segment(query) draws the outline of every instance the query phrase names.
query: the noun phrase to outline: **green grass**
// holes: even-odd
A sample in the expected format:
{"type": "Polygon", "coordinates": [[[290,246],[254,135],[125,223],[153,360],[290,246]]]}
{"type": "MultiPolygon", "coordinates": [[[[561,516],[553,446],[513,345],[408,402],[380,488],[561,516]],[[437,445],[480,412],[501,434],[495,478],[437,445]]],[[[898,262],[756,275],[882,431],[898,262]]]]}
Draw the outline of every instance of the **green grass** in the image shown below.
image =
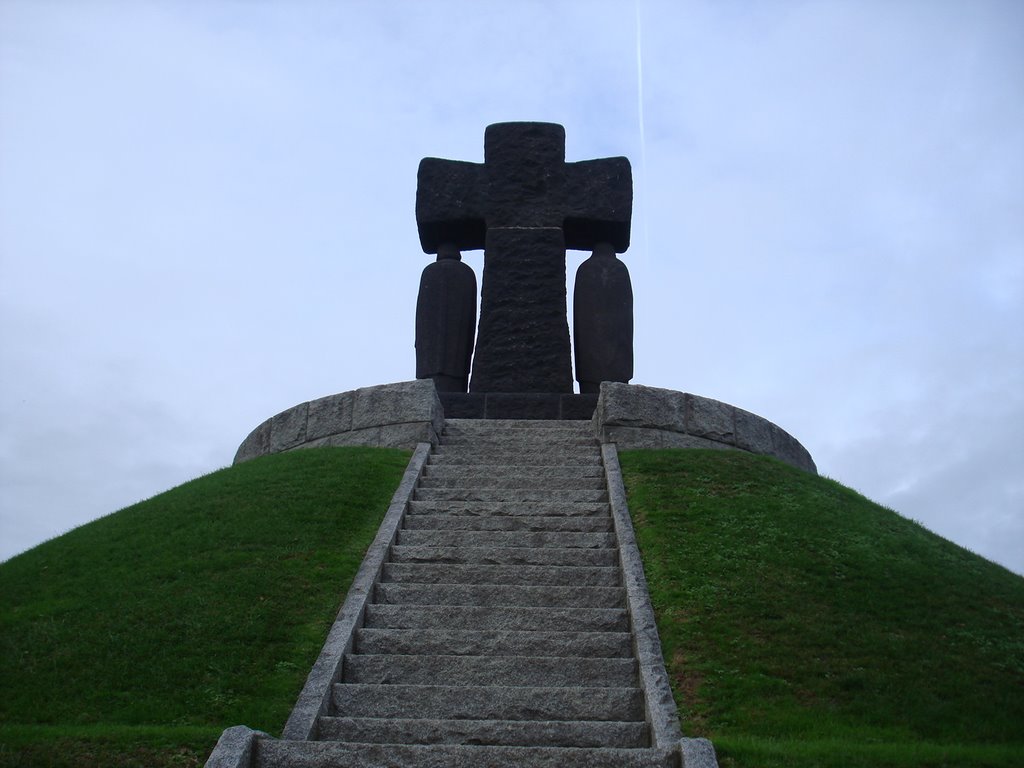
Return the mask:
{"type": "MultiPolygon", "coordinates": [[[[833,482],[737,451],[623,452],[621,460],[667,661],[686,734],[713,737],[723,768],[874,768],[1003,767],[1024,765],[1024,579],[963,550],[833,482]]],[[[278,454],[209,475],[74,531],[0,565],[0,765],[4,768],[187,768],[202,765],[223,727],[240,723],[278,734],[408,461],[406,452],[337,448],[278,454]]]]}
{"type": "Polygon", "coordinates": [[[703,451],[623,452],[621,463],[670,675],[687,734],[713,737],[723,766],[808,768],[815,766],[1016,766],[1024,765],[1024,579],[959,547],[834,482],[795,470],[774,460],[733,452],[703,451]]]}
{"type": "Polygon", "coordinates": [[[242,724],[279,734],[408,461],[408,452],[357,448],[333,448],[268,456],[208,475],[72,531],[0,565],[0,766],[201,766],[225,725],[242,724]]]}

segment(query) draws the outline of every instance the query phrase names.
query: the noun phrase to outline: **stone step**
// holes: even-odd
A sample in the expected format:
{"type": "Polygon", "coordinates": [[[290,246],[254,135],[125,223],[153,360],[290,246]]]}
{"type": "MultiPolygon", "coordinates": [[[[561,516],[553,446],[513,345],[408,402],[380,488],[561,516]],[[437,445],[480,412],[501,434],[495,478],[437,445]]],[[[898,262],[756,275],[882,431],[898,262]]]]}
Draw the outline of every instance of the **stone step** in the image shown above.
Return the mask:
{"type": "Polygon", "coordinates": [[[566,490],[550,489],[544,490],[508,488],[426,488],[416,487],[413,499],[421,501],[442,501],[446,502],[465,501],[504,502],[552,502],[557,501],[577,503],[586,502],[607,502],[607,490],[566,490]]]}
{"type": "Polygon", "coordinates": [[[634,687],[614,688],[457,686],[437,685],[381,685],[335,684],[332,690],[333,711],[347,716],[382,718],[415,716],[440,719],[485,719],[635,721],[644,718],[643,691],[634,687]]]}
{"type": "Polygon", "coordinates": [[[441,444],[445,446],[469,446],[482,449],[498,448],[503,449],[557,448],[576,447],[597,447],[599,444],[594,436],[575,435],[569,434],[547,435],[525,431],[521,432],[511,432],[488,435],[472,435],[460,434],[448,435],[441,438],[441,444]]]}
{"type": "Polygon", "coordinates": [[[679,765],[676,752],[651,749],[486,746],[482,745],[411,745],[348,743],[333,741],[288,741],[262,738],[256,741],[251,768],[394,768],[400,766],[404,768],[672,768],[679,765]]]}
{"type": "Polygon", "coordinates": [[[585,548],[590,549],[615,548],[616,542],[614,534],[609,532],[590,533],[586,532],[486,531],[449,531],[410,529],[403,529],[398,531],[396,544],[404,546],[417,547],[431,546],[442,547],[460,546],[497,548],[504,547],[514,548],[531,547],[585,548]]]}
{"type": "Polygon", "coordinates": [[[630,630],[627,611],[623,608],[494,606],[452,605],[369,604],[365,608],[364,628],[421,629],[440,628],[444,629],[546,631],[625,632],[630,630]]]}
{"type": "Polygon", "coordinates": [[[320,740],[367,743],[500,745],[505,746],[595,747],[639,748],[649,746],[648,726],[643,722],[628,722],[479,720],[399,719],[336,717],[321,717],[318,722],[320,740]]]}
{"type": "Polygon", "coordinates": [[[478,473],[471,478],[426,476],[419,480],[418,489],[449,489],[476,488],[480,487],[510,489],[550,490],[606,490],[606,482],[603,476],[582,476],[573,474],[562,476],[518,474],[513,476],[499,471],[486,474],[478,473]]]}
{"type": "MultiPolygon", "coordinates": [[[[531,547],[496,546],[492,547],[466,546],[392,546],[389,562],[400,563],[439,563],[462,564],[586,566],[613,566],[618,563],[616,549],[593,549],[549,546],[531,547]]],[[[446,531],[441,533],[467,533],[463,531],[446,531]]]]}
{"type": "Polygon", "coordinates": [[[475,584],[517,584],[539,586],[547,585],[566,586],[620,586],[619,567],[567,566],[426,564],[411,563],[385,563],[382,570],[381,582],[475,584]]]}
{"type": "Polygon", "coordinates": [[[613,523],[610,516],[599,517],[539,515],[501,516],[475,516],[446,513],[421,514],[407,514],[403,523],[405,530],[434,530],[517,531],[576,532],[609,532],[613,530],[613,523]]]}
{"type": "Polygon", "coordinates": [[[363,628],[357,631],[354,649],[356,654],[374,654],[500,656],[581,656],[599,658],[628,658],[632,652],[631,634],[624,632],[564,632],[496,630],[404,630],[363,628]]]}
{"type": "Polygon", "coordinates": [[[610,520],[610,505],[605,501],[568,502],[562,501],[533,501],[529,502],[477,501],[413,500],[407,504],[407,514],[411,515],[440,513],[473,517],[493,516],[510,517],[555,516],[571,517],[595,516],[610,520]]]}
{"type": "Polygon", "coordinates": [[[590,421],[583,420],[505,419],[446,419],[443,434],[453,432],[472,434],[477,434],[515,429],[528,430],[533,430],[541,432],[571,431],[594,436],[593,427],[590,421]]]}
{"type": "Polygon", "coordinates": [[[393,605],[411,604],[421,606],[442,605],[502,607],[621,608],[625,607],[625,590],[621,587],[534,586],[514,585],[379,583],[374,586],[374,603],[393,605]]]}
{"type": "Polygon", "coordinates": [[[519,466],[500,464],[475,464],[471,465],[443,463],[436,464],[427,462],[424,475],[426,479],[442,479],[463,482],[470,485],[483,485],[477,481],[481,478],[492,479],[498,476],[511,479],[515,478],[524,479],[550,478],[567,479],[587,477],[599,477],[604,480],[604,467],[597,463],[579,466],[567,467],[563,465],[543,466],[519,466]]]}
{"type": "Polygon", "coordinates": [[[521,657],[432,655],[346,654],[343,661],[342,683],[426,685],[442,681],[450,685],[541,686],[551,687],[631,687],[637,685],[637,664],[636,659],[564,657],[521,657]]]}
{"type": "Polygon", "coordinates": [[[439,444],[429,458],[429,463],[436,466],[473,465],[485,464],[512,467],[539,466],[601,466],[601,456],[599,447],[581,446],[576,447],[536,448],[527,452],[515,448],[487,446],[476,450],[470,445],[445,446],[439,444]]]}

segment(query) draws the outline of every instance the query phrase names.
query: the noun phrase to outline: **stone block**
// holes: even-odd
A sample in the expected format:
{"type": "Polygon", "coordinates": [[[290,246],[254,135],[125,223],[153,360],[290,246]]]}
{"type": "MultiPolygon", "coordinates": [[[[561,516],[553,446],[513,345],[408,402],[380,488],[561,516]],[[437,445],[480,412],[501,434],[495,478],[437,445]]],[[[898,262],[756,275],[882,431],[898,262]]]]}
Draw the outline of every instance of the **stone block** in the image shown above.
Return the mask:
{"type": "Polygon", "coordinates": [[[559,415],[559,394],[505,393],[487,393],[486,398],[486,406],[485,417],[489,419],[557,419],[559,415]]]}
{"type": "Polygon", "coordinates": [[[254,429],[240,445],[233,460],[234,465],[266,454],[270,452],[271,419],[268,419],[254,429]]]}
{"type": "Polygon", "coordinates": [[[560,418],[567,420],[591,420],[597,407],[598,394],[562,394],[560,402],[560,418]]]}
{"type": "Polygon", "coordinates": [[[704,438],[666,430],[648,429],[640,427],[609,426],[604,428],[601,437],[602,442],[615,443],[619,450],[683,448],[695,448],[728,449],[728,445],[704,438]]]}
{"type": "Polygon", "coordinates": [[[308,408],[308,403],[303,403],[278,414],[271,419],[270,442],[269,452],[274,453],[287,450],[305,442],[308,408]]]}
{"type": "Polygon", "coordinates": [[[418,421],[434,423],[438,432],[443,428],[443,410],[432,380],[415,380],[359,389],[353,391],[352,429],[356,430],[374,426],[418,421]]]}
{"type": "Polygon", "coordinates": [[[352,430],[329,436],[326,439],[327,445],[339,447],[352,446],[379,447],[381,428],[379,425],[362,429],[352,430]]]}
{"type": "Polygon", "coordinates": [[[430,422],[410,422],[409,423],[381,425],[377,445],[383,448],[398,448],[406,450],[412,450],[420,443],[426,442],[437,445],[438,437],[430,422]]]}
{"type": "Polygon", "coordinates": [[[205,765],[205,768],[249,768],[252,764],[256,741],[260,738],[269,738],[268,734],[251,729],[245,726],[235,726],[227,728],[223,731],[214,749],[205,765]]]}
{"type": "Polygon", "coordinates": [[[349,391],[320,398],[309,402],[306,432],[306,440],[310,441],[352,429],[353,392],[349,391]]]}
{"type": "Polygon", "coordinates": [[[686,430],[687,434],[731,445],[735,445],[734,406],[715,400],[695,395],[686,395],[686,430]]]}
{"type": "Polygon", "coordinates": [[[808,451],[797,440],[784,430],[771,423],[773,446],[772,455],[789,464],[798,468],[817,474],[816,466],[808,451]]]}
{"type": "Polygon", "coordinates": [[[438,394],[446,419],[483,419],[485,412],[485,395],[481,393],[458,393],[447,392],[438,394]]]}
{"type": "Polygon", "coordinates": [[[606,425],[644,427],[685,433],[686,402],[684,393],[671,390],[612,382],[602,382],[594,417],[599,428],[606,425]]]}
{"type": "Polygon", "coordinates": [[[735,443],[738,448],[760,455],[771,455],[773,448],[771,423],[754,414],[739,408],[735,408],[735,443]]]}
{"type": "Polygon", "coordinates": [[[712,742],[704,738],[684,738],[679,741],[682,760],[682,768],[718,768],[717,756],[712,742]]]}

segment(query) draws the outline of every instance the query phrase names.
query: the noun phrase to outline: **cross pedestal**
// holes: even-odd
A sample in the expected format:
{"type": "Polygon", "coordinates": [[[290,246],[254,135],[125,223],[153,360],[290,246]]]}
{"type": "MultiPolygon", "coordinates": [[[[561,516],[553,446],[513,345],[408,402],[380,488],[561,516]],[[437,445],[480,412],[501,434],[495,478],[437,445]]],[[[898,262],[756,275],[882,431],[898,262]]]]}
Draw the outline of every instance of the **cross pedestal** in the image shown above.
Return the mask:
{"type": "Polygon", "coordinates": [[[630,162],[624,157],[565,163],[565,133],[561,125],[544,123],[502,123],[486,128],[484,164],[425,157],[419,165],[416,210],[421,245],[426,253],[436,253],[439,247],[449,243],[460,250],[485,249],[479,326],[469,392],[572,393],[572,376],[566,308],[565,249],[591,250],[599,242],[610,242],[617,253],[627,250],[629,242],[632,190],[630,162]]]}

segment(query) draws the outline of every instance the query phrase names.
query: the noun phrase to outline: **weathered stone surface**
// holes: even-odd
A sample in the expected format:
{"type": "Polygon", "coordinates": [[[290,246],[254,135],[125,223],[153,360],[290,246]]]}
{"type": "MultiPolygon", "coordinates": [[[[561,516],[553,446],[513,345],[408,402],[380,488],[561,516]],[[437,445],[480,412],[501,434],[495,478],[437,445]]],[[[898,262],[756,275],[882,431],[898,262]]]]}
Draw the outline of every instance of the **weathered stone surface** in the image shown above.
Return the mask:
{"type": "Polygon", "coordinates": [[[614,549],[598,549],[514,546],[476,547],[470,545],[452,546],[402,546],[393,547],[390,561],[398,563],[439,563],[493,565],[546,565],[569,566],[612,566],[618,563],[614,549]]]}
{"type": "Polygon", "coordinates": [[[816,473],[816,467],[810,455],[802,445],[797,440],[784,430],[772,424],[771,429],[772,433],[773,455],[787,463],[810,472],[816,473]]]}
{"type": "Polygon", "coordinates": [[[352,429],[359,429],[368,427],[407,422],[431,422],[438,433],[443,429],[443,415],[435,387],[430,380],[418,380],[358,389],[353,392],[353,406],[352,429]]]}
{"type": "Polygon", "coordinates": [[[233,463],[237,464],[266,454],[270,452],[271,419],[268,419],[254,429],[239,447],[234,458],[233,463]]]}
{"type": "Polygon", "coordinates": [[[514,419],[527,420],[591,420],[597,403],[597,394],[542,393],[486,393],[482,392],[466,393],[438,392],[447,420],[457,419],[502,420],[514,419]]]}
{"type": "Polygon", "coordinates": [[[642,692],[635,687],[615,688],[488,687],[466,688],[444,685],[409,686],[401,685],[377,686],[352,684],[334,686],[334,703],[337,711],[354,716],[381,718],[400,717],[411,709],[424,717],[437,718],[466,718],[507,719],[528,713],[534,719],[562,719],[591,720],[612,719],[622,721],[638,720],[643,717],[642,692]]]}
{"type": "Polygon", "coordinates": [[[501,745],[509,746],[596,747],[639,748],[647,745],[647,727],[644,722],[604,722],[524,720],[407,719],[385,720],[361,718],[332,717],[321,720],[321,738],[357,743],[444,744],[501,745]]]}
{"type": "Polygon", "coordinates": [[[615,445],[602,445],[602,451],[609,489],[609,499],[620,552],[624,585],[626,592],[641,685],[644,690],[653,746],[665,749],[673,749],[681,737],[678,715],[662,656],[661,645],[641,560],[626,500],[626,495],[615,445]]]}
{"type": "Polygon", "coordinates": [[[736,447],[760,455],[771,455],[773,450],[771,423],[758,416],[740,408],[735,408],[736,447]]]}
{"type": "Polygon", "coordinates": [[[310,441],[347,431],[352,430],[352,413],[353,393],[349,391],[320,398],[309,402],[306,435],[306,440],[310,441]]]}
{"type": "Polygon", "coordinates": [[[489,546],[501,548],[542,547],[559,548],[602,549],[614,548],[616,544],[615,535],[610,533],[490,531],[440,531],[403,529],[398,535],[397,543],[406,546],[422,546],[426,547],[461,546],[470,547],[489,546]]]}
{"type": "Polygon", "coordinates": [[[618,260],[610,243],[598,243],[591,256],[580,265],[577,271],[574,292],[574,333],[576,379],[580,382],[580,393],[597,394],[602,381],[627,383],[633,377],[633,295],[628,270],[625,264],[618,260]]]}
{"type": "Polygon", "coordinates": [[[335,447],[355,446],[380,447],[382,426],[374,426],[366,428],[351,430],[332,435],[324,439],[327,445],[335,447]]]}
{"type": "Polygon", "coordinates": [[[683,738],[680,742],[682,761],[682,768],[719,768],[714,747],[710,740],[702,738],[683,738]]]}
{"type": "Polygon", "coordinates": [[[387,562],[383,569],[383,579],[393,582],[424,583],[485,584],[583,586],[618,586],[620,582],[618,568],[610,567],[468,565],[454,564],[447,565],[395,563],[387,562]]]}
{"type": "Polygon", "coordinates": [[[529,632],[505,630],[491,631],[456,630],[402,630],[362,629],[357,631],[355,652],[365,654],[416,654],[488,656],[550,656],[554,657],[573,656],[596,658],[627,658],[633,653],[630,633],[587,632],[565,633],[539,631],[529,632]]]}
{"type": "Polygon", "coordinates": [[[626,610],[620,608],[531,607],[444,605],[418,606],[370,604],[366,608],[366,627],[418,629],[423,628],[471,629],[475,630],[498,629],[566,631],[628,631],[629,625],[626,610]]]}
{"type": "Polygon", "coordinates": [[[381,425],[378,439],[377,447],[390,448],[406,448],[411,444],[422,442],[437,442],[437,431],[433,423],[422,421],[411,422],[381,425]]]}
{"type": "Polygon", "coordinates": [[[557,419],[560,412],[560,396],[556,394],[487,393],[485,403],[485,412],[481,417],[489,420],[509,419],[514,418],[548,420],[557,419]]]}
{"type": "Polygon", "coordinates": [[[412,530],[485,530],[533,531],[566,531],[599,532],[612,530],[610,521],[597,516],[544,516],[540,515],[522,516],[469,516],[445,513],[423,514],[408,514],[405,521],[405,528],[412,530]]]}
{"type": "Polygon", "coordinates": [[[479,331],[470,386],[471,392],[548,393],[572,392],[569,331],[566,318],[565,245],[561,229],[489,228],[487,233],[479,331]]]}
{"type": "Polygon", "coordinates": [[[595,423],[601,426],[634,426],[680,432],[685,432],[685,422],[686,406],[684,393],[659,388],[610,382],[602,382],[594,417],[595,423]]]}
{"type": "Polygon", "coordinates": [[[305,441],[308,403],[304,403],[275,415],[271,421],[270,447],[269,452],[274,453],[290,449],[299,445],[305,441]]]}
{"type": "Polygon", "coordinates": [[[637,661],[631,658],[594,659],[575,657],[481,657],[409,655],[370,655],[346,654],[342,678],[344,682],[382,684],[432,684],[442,680],[451,685],[550,686],[628,687],[636,681],[637,661]]]}
{"type": "Polygon", "coordinates": [[[234,726],[224,730],[205,765],[205,768],[250,768],[255,749],[256,740],[260,737],[268,737],[268,734],[251,729],[245,726],[234,726]]]}
{"type": "Polygon", "coordinates": [[[616,444],[622,450],[648,449],[653,450],[672,448],[728,449],[730,446],[705,438],[692,436],[678,432],[661,429],[650,429],[639,427],[612,426],[603,428],[602,435],[603,442],[616,444]]]}
{"type": "Polygon", "coordinates": [[[597,394],[589,394],[567,395],[563,394],[560,399],[560,404],[561,408],[559,418],[565,420],[588,420],[592,419],[597,403],[598,398],[597,394]]]}
{"type": "Polygon", "coordinates": [[[348,446],[353,445],[413,449],[420,442],[436,443],[444,424],[443,410],[433,383],[427,379],[360,389],[332,395],[287,409],[263,423],[248,436],[236,452],[235,463],[279,451],[322,446],[348,446]]]}
{"type": "Polygon", "coordinates": [[[626,748],[539,747],[464,745],[345,744],[337,742],[310,742],[261,739],[256,742],[256,754],[252,768],[392,768],[397,765],[406,768],[522,768],[526,766],[532,768],[678,768],[678,749],[666,750],[626,748]]]}
{"type": "Polygon", "coordinates": [[[603,382],[592,422],[595,431],[601,441],[616,443],[621,449],[698,448],[735,448],[762,455],[772,456],[803,470],[816,473],[816,468],[810,455],[797,440],[774,424],[754,414],[710,398],[675,391],[621,383],[603,382]]]}
{"type": "Polygon", "coordinates": [[[448,584],[378,583],[375,588],[374,602],[380,604],[450,605],[467,606],[501,606],[585,608],[624,608],[625,593],[622,587],[591,587],[546,585],[540,586],[496,584],[448,584]]]}
{"type": "Polygon", "coordinates": [[[735,445],[735,432],[733,414],[733,406],[708,398],[692,395],[686,395],[687,414],[686,429],[687,434],[698,437],[703,437],[714,441],[731,445],[735,445]]]}

